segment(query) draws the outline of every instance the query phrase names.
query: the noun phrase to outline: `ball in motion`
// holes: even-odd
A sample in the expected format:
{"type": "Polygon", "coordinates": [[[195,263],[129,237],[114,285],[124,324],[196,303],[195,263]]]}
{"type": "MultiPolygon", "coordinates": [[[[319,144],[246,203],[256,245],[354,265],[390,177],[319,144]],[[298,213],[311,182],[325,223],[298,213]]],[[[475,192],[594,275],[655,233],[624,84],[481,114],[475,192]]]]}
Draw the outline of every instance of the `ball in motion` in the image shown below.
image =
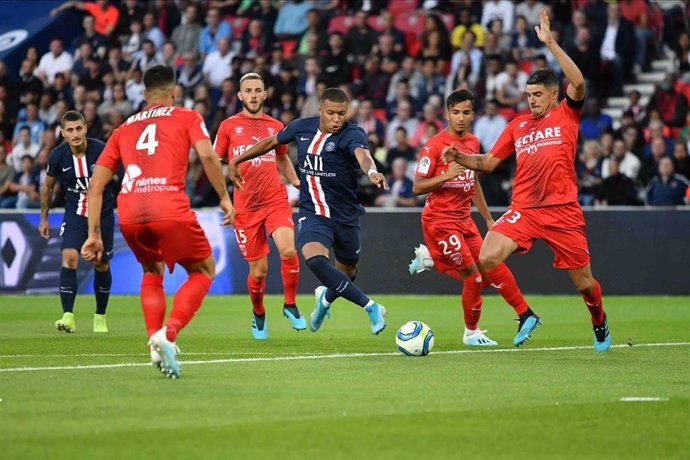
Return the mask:
{"type": "Polygon", "coordinates": [[[398,350],[405,355],[410,356],[425,356],[433,349],[434,343],[434,336],[432,330],[424,323],[417,321],[410,321],[402,326],[398,331],[396,335],[396,342],[398,350]]]}

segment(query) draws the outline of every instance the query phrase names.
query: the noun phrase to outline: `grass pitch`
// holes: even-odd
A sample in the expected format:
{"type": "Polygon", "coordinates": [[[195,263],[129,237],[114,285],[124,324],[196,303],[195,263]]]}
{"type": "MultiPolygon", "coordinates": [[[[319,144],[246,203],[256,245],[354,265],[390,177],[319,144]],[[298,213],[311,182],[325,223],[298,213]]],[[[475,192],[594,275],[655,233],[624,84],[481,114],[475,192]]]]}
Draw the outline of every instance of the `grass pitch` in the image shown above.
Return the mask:
{"type": "MultiPolygon", "coordinates": [[[[414,458],[690,458],[690,297],[604,297],[614,346],[607,354],[594,353],[588,312],[578,297],[528,297],[529,302],[545,322],[521,350],[511,346],[516,327],[512,310],[498,297],[486,297],[481,325],[501,347],[483,351],[462,346],[459,297],[427,296],[374,296],[388,308],[388,328],[379,336],[371,336],[366,315],[343,300],[337,301],[319,333],[293,331],[281,313],[282,299],[271,295],[267,298],[269,341],[257,342],[250,337],[251,313],[246,296],[210,297],[177,342],[182,350],[182,379],[166,380],[149,362],[138,297],[113,297],[108,312],[109,335],[92,333],[93,298],[80,294],[75,310],[77,334],[57,333],[52,323],[61,316],[58,296],[1,296],[0,301],[0,456],[7,459],[268,458],[389,459],[414,458]],[[427,357],[409,358],[395,353],[394,334],[408,320],[422,320],[432,327],[436,340],[435,350],[427,357]]],[[[299,297],[303,314],[311,313],[314,297],[299,297]]]]}

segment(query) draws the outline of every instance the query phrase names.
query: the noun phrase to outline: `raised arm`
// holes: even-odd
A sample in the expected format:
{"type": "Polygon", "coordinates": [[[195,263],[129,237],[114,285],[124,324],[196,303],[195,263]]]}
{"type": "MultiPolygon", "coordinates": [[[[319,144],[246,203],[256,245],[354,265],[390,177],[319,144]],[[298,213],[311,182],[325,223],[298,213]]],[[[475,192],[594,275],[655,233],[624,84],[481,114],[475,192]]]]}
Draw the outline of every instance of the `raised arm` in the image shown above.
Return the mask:
{"type": "Polygon", "coordinates": [[[277,139],[277,134],[260,141],[242,154],[229,160],[229,176],[235,187],[241,191],[243,190],[242,185],[244,182],[239,168],[239,164],[262,155],[270,151],[275,148],[280,144],[277,139]]]}
{"type": "Polygon", "coordinates": [[[53,16],[64,10],[71,8],[75,8],[80,10],[84,10],[84,2],[80,1],[69,1],[64,3],[58,7],[51,10],[50,15],[53,16]]]}
{"type": "Polygon", "coordinates": [[[40,236],[45,239],[49,239],[49,228],[48,219],[49,209],[52,202],[53,195],[56,178],[47,174],[45,180],[41,193],[41,209],[39,231],[40,236]]]}
{"type": "Polygon", "coordinates": [[[459,152],[455,146],[451,145],[443,150],[442,157],[446,163],[455,162],[468,169],[484,172],[491,172],[503,161],[490,153],[484,154],[466,154],[459,152]]]}
{"type": "Polygon", "coordinates": [[[371,182],[380,188],[383,187],[385,191],[389,190],[388,183],[384,175],[377,171],[376,165],[368,149],[361,147],[357,147],[354,151],[355,156],[359,164],[361,169],[367,176],[371,182]]]}
{"type": "Polygon", "coordinates": [[[492,228],[494,221],[489,211],[487,203],[486,203],[482,188],[477,177],[475,180],[475,192],[471,199],[472,202],[475,206],[482,217],[485,221],[488,229],[492,228]]]}
{"type": "Polygon", "coordinates": [[[569,84],[565,93],[572,99],[578,101],[584,99],[585,92],[584,77],[580,70],[573,61],[558,44],[552,36],[550,26],[550,21],[544,8],[539,12],[540,18],[540,26],[535,26],[535,30],[540,41],[544,43],[554,56],[559,64],[564,74],[568,78],[569,84]]]}
{"type": "Polygon", "coordinates": [[[198,154],[204,170],[209,181],[220,199],[220,208],[224,213],[223,226],[227,226],[231,225],[234,219],[234,208],[228,194],[220,160],[209,139],[199,139],[194,143],[194,147],[198,154]]]}

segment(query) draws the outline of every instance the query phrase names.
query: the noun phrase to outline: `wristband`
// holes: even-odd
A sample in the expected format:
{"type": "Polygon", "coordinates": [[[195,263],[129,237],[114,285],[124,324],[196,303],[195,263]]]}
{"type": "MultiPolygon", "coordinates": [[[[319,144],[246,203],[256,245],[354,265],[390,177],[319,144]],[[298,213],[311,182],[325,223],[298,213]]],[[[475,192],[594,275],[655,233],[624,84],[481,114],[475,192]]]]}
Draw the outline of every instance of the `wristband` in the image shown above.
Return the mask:
{"type": "Polygon", "coordinates": [[[367,172],[367,176],[369,176],[373,173],[378,173],[377,169],[376,168],[372,168],[367,172]]]}

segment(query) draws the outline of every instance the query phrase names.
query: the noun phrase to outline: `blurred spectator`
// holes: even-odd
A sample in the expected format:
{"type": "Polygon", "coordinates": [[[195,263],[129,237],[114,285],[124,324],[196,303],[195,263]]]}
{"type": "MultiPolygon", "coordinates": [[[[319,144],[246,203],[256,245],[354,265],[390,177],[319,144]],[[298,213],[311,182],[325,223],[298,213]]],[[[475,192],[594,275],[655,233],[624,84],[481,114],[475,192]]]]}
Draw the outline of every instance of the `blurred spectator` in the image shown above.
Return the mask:
{"type": "Polygon", "coordinates": [[[592,40],[589,28],[583,27],[577,30],[573,48],[569,53],[571,57],[582,73],[585,79],[586,89],[587,94],[591,97],[603,97],[606,93],[608,88],[603,88],[600,82],[602,68],[602,64],[600,54],[591,46],[592,40]]]}
{"type": "MultiPolygon", "coordinates": [[[[129,34],[125,38],[122,48],[123,57],[128,60],[132,60],[135,54],[141,49],[144,38],[142,23],[137,20],[133,20],[129,25],[129,34]]],[[[154,47],[154,53],[155,51],[155,45],[154,47]]]]}
{"type": "Polygon", "coordinates": [[[218,200],[212,187],[204,171],[198,155],[194,149],[190,149],[189,156],[189,161],[185,184],[186,182],[185,191],[189,197],[191,206],[195,208],[217,205],[218,200]]]}
{"type": "Polygon", "coordinates": [[[399,102],[396,109],[396,116],[392,119],[388,125],[386,133],[386,145],[390,148],[396,147],[397,143],[397,137],[396,132],[397,128],[401,127],[405,128],[406,133],[415,132],[419,123],[417,119],[411,117],[411,106],[409,102],[404,100],[399,102]]]}
{"type": "Polygon", "coordinates": [[[114,6],[110,4],[111,2],[107,0],[99,0],[95,2],[69,1],[56,8],[51,11],[51,16],[55,15],[61,11],[70,8],[76,8],[85,11],[94,17],[95,22],[94,31],[107,37],[112,33],[118,23],[119,13],[118,9],[114,6]]]}
{"type": "MultiPolygon", "coordinates": [[[[30,60],[24,59],[21,64],[17,86],[18,95],[21,97],[27,93],[39,94],[43,92],[43,82],[34,75],[34,69],[30,60]]],[[[13,107],[6,107],[10,113],[16,113],[16,111],[12,111],[13,107]]],[[[64,75],[63,80],[64,82],[64,75]]]]}
{"type": "Polygon", "coordinates": [[[276,21],[273,30],[274,34],[280,39],[294,39],[308,27],[307,18],[307,13],[313,6],[310,0],[287,0],[279,9],[276,21]]]}
{"type": "Polygon", "coordinates": [[[29,127],[25,126],[20,128],[17,141],[12,150],[9,160],[11,160],[11,164],[16,172],[19,173],[22,169],[22,158],[28,156],[31,158],[36,158],[40,149],[38,142],[34,142],[32,139],[29,127]]]}
{"type": "Polygon", "coordinates": [[[395,159],[399,158],[403,158],[409,161],[415,160],[416,154],[416,149],[409,145],[408,138],[408,132],[403,126],[398,126],[395,130],[395,146],[390,148],[389,149],[386,156],[386,164],[388,168],[392,168],[392,165],[395,159]]]}
{"type": "Polygon", "coordinates": [[[140,69],[134,68],[131,73],[131,78],[126,81],[125,88],[127,97],[132,103],[133,108],[135,112],[139,110],[144,101],[144,92],[143,75],[140,69]]]}
{"type": "Polygon", "coordinates": [[[181,22],[181,18],[180,13],[173,0],[155,0],[153,4],[158,27],[163,33],[165,37],[171,37],[174,30],[181,22]]]}
{"type": "Polygon", "coordinates": [[[640,170],[640,178],[646,185],[658,172],[660,163],[663,158],[667,157],[665,144],[662,138],[656,138],[651,141],[651,155],[643,159],[642,166],[640,170]]]}
{"type": "Polygon", "coordinates": [[[424,58],[421,69],[422,75],[418,92],[419,96],[419,100],[428,100],[433,95],[437,95],[443,97],[445,88],[445,78],[438,71],[437,64],[437,60],[433,58],[424,58]]]}
{"type": "Polygon", "coordinates": [[[220,13],[217,8],[210,8],[207,13],[206,18],[206,26],[201,31],[199,37],[199,48],[198,50],[202,59],[212,52],[216,51],[218,48],[218,43],[221,38],[232,39],[232,29],[230,23],[221,19],[220,13]]]}
{"type": "Polygon", "coordinates": [[[389,208],[396,207],[411,207],[416,205],[416,201],[415,196],[412,190],[414,182],[405,176],[409,162],[404,158],[398,157],[391,163],[391,173],[388,179],[390,190],[388,191],[382,190],[381,194],[376,199],[376,205],[389,208]]]}
{"type": "Polygon", "coordinates": [[[107,63],[114,76],[115,80],[123,83],[126,79],[127,72],[130,68],[131,64],[126,60],[122,56],[121,50],[117,47],[113,47],[108,50],[108,58],[107,63]]]}
{"type": "Polygon", "coordinates": [[[421,38],[422,48],[417,58],[435,58],[437,63],[437,71],[440,73],[448,73],[446,68],[451,58],[451,46],[449,33],[441,17],[437,14],[432,13],[426,15],[424,22],[424,30],[421,38]]]}
{"type": "Polygon", "coordinates": [[[597,191],[595,204],[598,206],[632,206],[640,204],[637,198],[637,192],[633,180],[619,171],[619,162],[617,158],[613,157],[608,160],[608,174],[597,191]]]}
{"type": "MultiPolygon", "coordinates": [[[[468,81],[471,87],[475,86],[479,80],[481,72],[483,69],[483,54],[481,50],[475,46],[475,34],[470,29],[463,34],[461,46],[452,56],[451,60],[449,81],[453,82],[468,81]]],[[[446,87],[445,95],[447,95],[454,91],[457,85],[453,83],[452,87],[446,87]]]]}
{"type": "Polygon", "coordinates": [[[139,68],[143,73],[149,68],[155,65],[161,64],[165,64],[161,55],[156,52],[155,44],[150,40],[147,39],[143,41],[141,50],[135,53],[131,66],[134,68],[139,68]]]}
{"type": "Polygon", "coordinates": [[[518,111],[528,108],[526,97],[525,89],[528,77],[529,77],[524,71],[520,70],[517,63],[513,61],[508,61],[505,66],[505,70],[496,76],[496,98],[501,105],[512,109],[518,111]]]}
{"type": "Polygon", "coordinates": [[[659,161],[658,168],[658,175],[653,178],[648,187],[646,195],[647,204],[651,206],[674,206],[683,205],[685,196],[690,183],[686,177],[675,173],[673,162],[670,158],[664,157],[659,161]]]}
{"type": "Polygon", "coordinates": [[[598,99],[592,98],[587,102],[586,107],[580,122],[580,134],[584,140],[594,140],[599,138],[603,132],[612,131],[613,121],[611,117],[601,111],[600,103],[598,99]]]}
{"type": "Polygon", "coordinates": [[[369,55],[376,41],[377,33],[367,22],[368,16],[366,12],[362,11],[358,11],[355,16],[354,24],[347,33],[345,42],[347,53],[353,55],[356,62],[363,63],[367,55],[369,55]]]}
{"type": "Polygon", "coordinates": [[[648,157],[651,155],[652,143],[654,139],[660,139],[663,141],[665,148],[665,155],[670,156],[673,150],[673,140],[670,136],[671,133],[667,126],[665,126],[661,120],[653,117],[658,115],[658,111],[654,110],[650,111],[650,119],[648,127],[645,131],[645,139],[646,143],[643,149],[643,156],[648,157]]]}
{"type": "Polygon", "coordinates": [[[611,76],[611,92],[613,96],[618,96],[622,95],[622,89],[624,80],[632,77],[633,68],[635,56],[635,35],[633,26],[627,19],[620,17],[620,9],[619,5],[615,3],[610,3],[607,9],[607,23],[600,50],[602,61],[607,68],[611,76]]]}
{"type": "Polygon", "coordinates": [[[583,150],[579,157],[579,161],[576,165],[576,170],[577,180],[579,188],[578,201],[581,205],[586,206],[592,205],[594,202],[596,191],[602,181],[601,174],[601,145],[596,141],[586,141],[583,150]]]}
{"type": "Polygon", "coordinates": [[[452,47],[457,48],[463,47],[466,32],[469,31],[473,33],[475,38],[475,42],[474,45],[480,48],[484,46],[486,33],[483,27],[475,21],[471,14],[470,10],[464,9],[459,12],[458,23],[453,29],[451,35],[451,43],[452,47]]]}
{"type": "Polygon", "coordinates": [[[296,88],[298,95],[304,97],[315,93],[317,80],[320,73],[319,63],[315,56],[311,56],[306,58],[304,67],[304,71],[300,75],[297,80],[297,88],[296,88]]]}
{"type": "Polygon", "coordinates": [[[649,25],[648,7],[646,2],[637,0],[621,0],[619,4],[621,16],[633,24],[636,40],[636,44],[635,61],[639,69],[650,72],[651,68],[647,55],[648,43],[652,37],[653,32],[649,25]]]}
{"type": "Polygon", "coordinates": [[[676,88],[676,75],[670,73],[665,76],[664,81],[657,85],[654,92],[649,101],[647,108],[647,113],[652,109],[658,110],[665,124],[672,127],[682,127],[685,123],[685,118],[689,108],[688,101],[684,94],[680,93],[676,88]]]}
{"type": "Polygon", "coordinates": [[[386,97],[386,102],[390,103],[396,100],[399,96],[398,83],[403,80],[407,82],[406,87],[410,98],[416,101],[419,97],[419,90],[423,76],[421,72],[416,68],[414,58],[407,56],[403,58],[400,69],[394,73],[391,79],[386,97]]]}
{"type": "Polygon", "coordinates": [[[315,9],[310,9],[307,14],[307,27],[298,38],[295,48],[297,53],[306,54],[308,53],[308,38],[313,36],[316,41],[316,52],[320,54],[328,48],[328,35],[323,24],[322,23],[319,15],[319,11],[315,9]]]}
{"type": "Polygon", "coordinates": [[[607,25],[607,3],[602,0],[586,0],[586,2],[582,9],[586,16],[589,23],[595,25],[601,33],[602,37],[599,39],[603,39],[603,35],[607,25]]]}
{"type": "Polygon", "coordinates": [[[525,17],[521,16],[517,16],[515,20],[515,30],[511,32],[511,43],[513,59],[519,62],[530,59],[536,54],[535,50],[540,47],[540,43],[536,36],[534,29],[530,27],[525,17]]]}
{"type": "Polygon", "coordinates": [[[489,31],[486,36],[486,41],[484,47],[484,55],[499,54],[503,60],[512,54],[511,45],[511,35],[503,32],[503,27],[501,19],[493,19],[489,25],[489,31]]]}
{"type": "Polygon", "coordinates": [[[640,92],[636,90],[633,90],[628,93],[628,102],[622,111],[632,113],[635,121],[640,121],[646,114],[645,107],[642,106],[641,101],[641,96],[640,92]]]}
{"type": "Polygon", "coordinates": [[[427,127],[432,124],[436,129],[435,131],[437,132],[445,128],[445,124],[438,118],[438,111],[436,107],[430,103],[428,103],[423,106],[422,115],[422,120],[419,124],[415,132],[411,136],[409,143],[413,148],[418,149],[423,145],[423,138],[425,141],[427,137],[427,127]]]}
{"type": "Polygon", "coordinates": [[[243,35],[241,47],[241,53],[248,58],[252,58],[269,53],[274,43],[274,38],[270,31],[265,30],[264,24],[258,20],[252,20],[249,23],[243,35]]]}
{"type": "Polygon", "coordinates": [[[230,51],[230,44],[229,40],[225,38],[221,38],[218,43],[218,49],[210,53],[204,61],[202,71],[208,84],[213,88],[219,88],[224,80],[233,76],[232,71],[231,62],[235,54],[230,51]]]}
{"type": "Polygon", "coordinates": [[[111,118],[116,113],[120,114],[125,118],[129,117],[133,112],[132,104],[126,97],[124,86],[117,82],[113,87],[113,95],[112,99],[104,101],[98,106],[97,111],[98,116],[106,120],[111,118]]]}
{"type": "Polygon", "coordinates": [[[380,69],[380,60],[376,55],[372,55],[367,60],[365,66],[365,72],[361,80],[361,85],[360,92],[365,98],[373,101],[376,107],[380,107],[384,106],[389,84],[391,76],[380,69]]]}
{"type": "Polygon", "coordinates": [[[347,2],[347,9],[349,13],[355,13],[361,10],[366,12],[369,14],[376,15],[382,12],[386,7],[387,0],[350,0],[347,2]]]}
{"type": "Polygon", "coordinates": [[[51,85],[53,82],[57,73],[63,73],[68,76],[73,66],[73,59],[70,53],[66,52],[63,47],[62,39],[56,38],[50,42],[50,51],[42,56],[38,66],[34,74],[47,85],[51,85]]]}
{"type": "Polygon", "coordinates": [[[320,103],[320,98],[328,87],[325,81],[319,79],[316,83],[314,93],[309,93],[304,97],[300,99],[299,104],[301,106],[300,113],[300,117],[304,118],[312,117],[320,115],[318,110],[320,103]]]}
{"type": "Polygon", "coordinates": [[[612,131],[605,131],[601,133],[598,139],[601,146],[602,160],[612,155],[613,151],[614,137],[612,131]]]}
{"type": "Polygon", "coordinates": [[[15,168],[8,164],[7,159],[7,152],[4,146],[0,145],[0,209],[6,209],[15,208],[17,198],[16,193],[11,190],[10,187],[16,174],[15,168]]]}
{"type": "Polygon", "coordinates": [[[498,107],[498,103],[494,100],[489,100],[485,106],[485,114],[481,116],[475,121],[473,129],[473,134],[479,138],[481,147],[483,152],[488,152],[494,144],[507,124],[507,122],[503,116],[499,115],[497,111],[498,107]]]}
{"type": "Polygon", "coordinates": [[[384,126],[381,120],[377,119],[374,115],[374,106],[371,100],[365,99],[360,104],[358,108],[356,121],[357,125],[363,129],[367,134],[375,133],[379,139],[383,138],[385,133],[384,126]]]}
{"type": "Polygon", "coordinates": [[[673,157],[674,167],[676,172],[681,175],[687,178],[690,178],[690,158],[688,155],[688,151],[687,144],[683,141],[679,141],[674,144],[673,157]]]}
{"type": "Polygon", "coordinates": [[[57,120],[57,108],[51,92],[46,92],[41,96],[39,104],[39,118],[45,122],[47,126],[53,125],[57,120]]]}
{"type": "Polygon", "coordinates": [[[164,43],[162,48],[158,55],[161,62],[165,65],[169,67],[174,69],[178,67],[178,55],[175,43],[169,40],[164,43]]]}
{"type": "Polygon", "coordinates": [[[197,86],[203,82],[204,76],[202,70],[202,66],[198,63],[197,53],[187,53],[182,56],[183,64],[177,71],[177,84],[183,87],[185,95],[189,96],[197,86]]]}
{"type": "Polygon", "coordinates": [[[143,32],[145,39],[149,40],[154,43],[155,50],[158,51],[161,49],[166,40],[166,37],[156,23],[156,19],[153,13],[149,12],[143,16],[143,32]]]}
{"type": "Polygon", "coordinates": [[[622,139],[618,139],[613,142],[613,150],[611,156],[603,160],[601,171],[602,178],[605,179],[614,174],[610,165],[614,161],[616,164],[616,172],[619,172],[632,180],[636,180],[640,171],[641,163],[639,159],[633,153],[626,149],[626,144],[622,139]]]}
{"type": "Polygon", "coordinates": [[[583,28],[587,28],[589,32],[589,45],[595,47],[598,43],[599,34],[595,25],[588,23],[586,16],[582,9],[574,9],[571,15],[571,19],[569,23],[565,25],[562,38],[562,45],[563,49],[570,54],[574,50],[577,45],[577,35],[579,30],[583,28]]]}
{"type": "Polygon", "coordinates": [[[5,102],[0,100],[0,132],[2,132],[4,139],[11,139],[13,134],[13,129],[14,121],[7,112],[5,102]]]}
{"type": "Polygon", "coordinates": [[[44,122],[38,118],[38,105],[32,102],[26,105],[26,119],[17,122],[13,135],[13,139],[17,138],[21,129],[25,127],[29,128],[31,143],[39,144],[41,133],[47,128],[44,122]]]}
{"type": "Polygon", "coordinates": [[[95,30],[95,20],[93,16],[86,14],[82,20],[82,25],[84,32],[75,38],[72,43],[72,48],[78,48],[82,42],[87,42],[90,44],[92,52],[94,58],[98,57],[102,59],[105,57],[106,51],[107,41],[105,36],[95,30]]]}
{"type": "Polygon", "coordinates": [[[515,17],[523,16],[527,22],[528,27],[529,27],[533,30],[534,27],[540,24],[539,12],[545,6],[542,2],[534,0],[524,0],[516,6],[515,11],[515,17]]]}
{"type": "Polygon", "coordinates": [[[19,209],[36,208],[40,208],[40,197],[38,192],[40,185],[39,171],[34,168],[34,157],[25,154],[21,159],[21,169],[10,186],[10,190],[17,193],[16,207],[19,209]]]}
{"type": "Polygon", "coordinates": [[[502,27],[503,33],[508,34],[512,32],[513,28],[514,9],[515,7],[514,3],[508,0],[489,0],[484,4],[482,12],[481,24],[484,28],[488,28],[489,23],[493,20],[498,19],[502,20],[502,27]]]}
{"type": "Polygon", "coordinates": [[[325,56],[322,58],[323,76],[328,83],[329,87],[337,86],[341,83],[351,80],[352,69],[345,48],[345,42],[342,34],[336,32],[329,35],[328,43],[328,49],[325,56]]]}
{"type": "Polygon", "coordinates": [[[229,78],[224,80],[221,86],[221,94],[216,106],[216,122],[214,122],[214,127],[219,126],[224,119],[237,113],[241,110],[242,106],[237,97],[237,87],[235,81],[229,78]]]}
{"type": "Polygon", "coordinates": [[[394,38],[392,34],[383,34],[379,35],[377,44],[375,47],[375,51],[381,62],[381,67],[383,71],[391,75],[395,73],[399,68],[403,58],[403,55],[399,52],[395,50],[394,43],[394,38]]]}
{"type": "Polygon", "coordinates": [[[97,104],[93,101],[87,101],[84,106],[83,113],[84,119],[85,119],[89,136],[98,139],[104,139],[103,123],[97,115],[97,104]]]}
{"type": "Polygon", "coordinates": [[[144,14],[144,9],[139,4],[138,0],[125,0],[120,2],[118,19],[114,34],[115,36],[120,38],[120,40],[127,36],[130,30],[130,25],[134,22],[142,23],[144,14]]]}
{"type": "Polygon", "coordinates": [[[381,14],[381,18],[383,26],[381,31],[381,35],[387,34],[393,36],[393,47],[395,52],[404,54],[406,50],[406,43],[405,34],[394,25],[395,21],[395,18],[389,11],[385,10],[381,14]]]}
{"type": "Polygon", "coordinates": [[[185,8],[184,21],[174,29],[171,39],[175,44],[178,55],[182,55],[186,53],[195,52],[199,50],[199,38],[201,31],[201,27],[197,22],[197,7],[191,3],[185,8]]]}
{"type": "Polygon", "coordinates": [[[688,81],[686,77],[690,74],[690,34],[686,31],[680,33],[677,44],[675,48],[675,66],[682,80],[688,81]]]}
{"type": "Polygon", "coordinates": [[[81,78],[88,72],[86,68],[86,61],[89,59],[98,59],[98,56],[94,56],[90,42],[86,41],[80,43],[74,57],[73,65],[71,70],[72,74],[76,74],[81,78]]]}
{"type": "Polygon", "coordinates": [[[248,17],[262,22],[265,30],[270,31],[272,34],[277,18],[278,12],[274,6],[272,0],[259,0],[257,1],[253,1],[246,10],[244,14],[248,17]]]}

